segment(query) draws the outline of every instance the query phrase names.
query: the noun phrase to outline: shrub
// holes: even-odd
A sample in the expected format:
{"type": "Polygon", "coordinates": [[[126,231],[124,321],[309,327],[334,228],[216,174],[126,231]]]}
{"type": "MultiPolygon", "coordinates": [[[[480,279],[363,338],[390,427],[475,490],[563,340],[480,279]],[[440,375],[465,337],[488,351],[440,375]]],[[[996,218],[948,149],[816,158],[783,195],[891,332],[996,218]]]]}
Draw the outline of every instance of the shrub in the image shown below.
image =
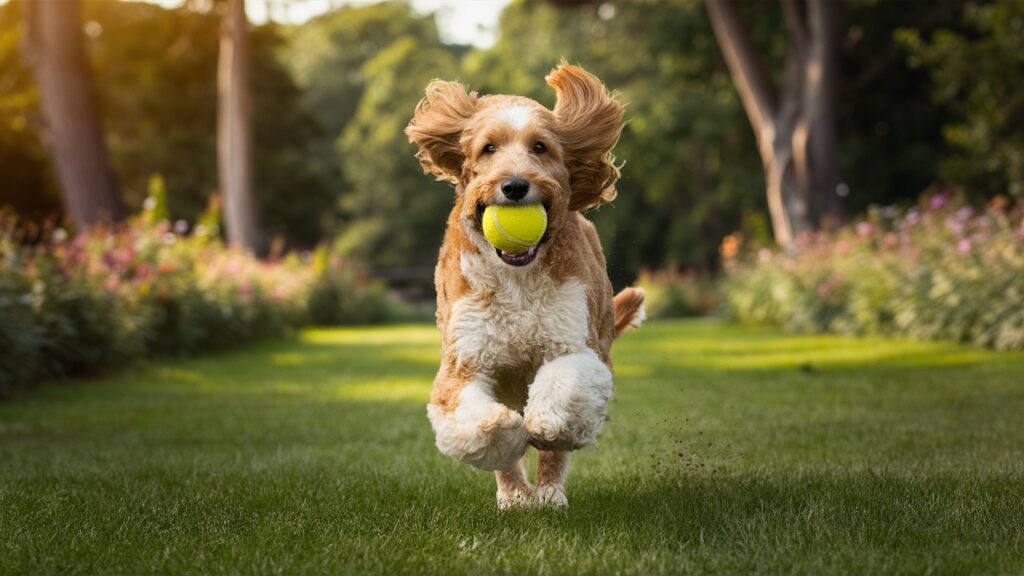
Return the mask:
{"type": "Polygon", "coordinates": [[[649,318],[663,318],[696,316],[708,314],[717,306],[717,296],[714,282],[709,277],[703,277],[692,271],[683,272],[673,268],[655,271],[643,269],[637,279],[635,284],[646,291],[645,308],[649,318]]]}
{"type": "Polygon", "coordinates": [[[322,247],[313,255],[313,267],[316,277],[308,297],[307,312],[312,323],[319,325],[362,324],[384,321],[390,319],[393,306],[387,299],[384,286],[370,280],[365,271],[358,267],[350,265],[341,257],[322,247]]]}
{"type": "Polygon", "coordinates": [[[1024,349],[1024,208],[1010,208],[1006,199],[999,197],[980,211],[954,199],[946,192],[925,197],[918,205],[906,211],[891,207],[872,210],[866,219],[833,233],[819,233],[801,236],[789,252],[764,248],[725,260],[728,276],[723,288],[728,311],[740,321],[778,325],[797,331],[827,331],[848,334],[877,334],[926,339],[952,340],[1001,349],[1024,349]]]}
{"type": "Polygon", "coordinates": [[[149,213],[134,221],[114,228],[98,229],[70,240],[60,229],[36,245],[20,245],[10,221],[0,218],[0,395],[10,392],[14,387],[46,379],[86,374],[121,365],[138,358],[188,354],[235,345],[252,339],[287,334],[307,323],[339,324],[378,321],[387,317],[389,304],[382,288],[371,283],[361,268],[322,249],[313,257],[292,254],[277,260],[261,261],[243,252],[225,247],[215,235],[201,229],[189,236],[185,223],[155,222],[149,213]]]}

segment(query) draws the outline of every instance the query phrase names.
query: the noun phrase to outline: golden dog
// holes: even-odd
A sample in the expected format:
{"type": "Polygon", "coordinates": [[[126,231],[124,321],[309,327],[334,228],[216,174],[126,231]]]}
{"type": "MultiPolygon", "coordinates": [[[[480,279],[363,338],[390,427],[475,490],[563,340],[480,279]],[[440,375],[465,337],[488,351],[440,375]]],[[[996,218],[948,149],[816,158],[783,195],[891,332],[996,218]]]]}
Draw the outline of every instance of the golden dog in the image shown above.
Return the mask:
{"type": "Polygon", "coordinates": [[[441,452],[474,466],[496,471],[498,506],[566,505],[567,452],[592,444],[606,418],[613,387],[610,349],[614,338],[643,321],[643,290],[630,287],[614,297],[597,231],[581,212],[613,200],[619,172],[611,151],[622,130],[623,107],[595,76],[576,66],[562,64],[545,78],[557,93],[553,111],[526,97],[497,95],[479,97],[457,82],[431,81],[406,132],[425,171],[455,185],[456,195],[435,273],[438,325],[442,334],[442,358],[427,411],[441,452]],[[489,245],[481,230],[481,215],[488,204],[541,203],[548,212],[548,228],[539,245],[520,254],[507,254],[489,245]],[[525,474],[524,455],[528,444],[539,449],[536,489],[532,488],[525,474]]]}

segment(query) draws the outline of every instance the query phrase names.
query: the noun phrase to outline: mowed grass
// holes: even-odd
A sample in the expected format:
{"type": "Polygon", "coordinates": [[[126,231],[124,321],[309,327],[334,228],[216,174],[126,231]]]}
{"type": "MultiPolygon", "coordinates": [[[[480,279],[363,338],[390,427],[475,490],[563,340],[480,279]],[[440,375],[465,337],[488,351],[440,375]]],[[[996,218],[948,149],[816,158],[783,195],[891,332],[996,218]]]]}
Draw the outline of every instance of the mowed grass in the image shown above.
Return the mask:
{"type": "Polygon", "coordinates": [[[964,574],[1024,572],[1024,356],[935,344],[792,336],[704,321],[652,323],[616,343],[617,393],[599,446],[575,454],[569,481],[570,510],[497,511],[493,476],[443,457],[436,452],[424,408],[439,352],[434,327],[416,326],[308,331],[295,341],[267,343],[235,353],[141,367],[110,378],[58,385],[0,404],[0,573],[125,574],[169,573],[470,573],[721,573],[964,574]]]}

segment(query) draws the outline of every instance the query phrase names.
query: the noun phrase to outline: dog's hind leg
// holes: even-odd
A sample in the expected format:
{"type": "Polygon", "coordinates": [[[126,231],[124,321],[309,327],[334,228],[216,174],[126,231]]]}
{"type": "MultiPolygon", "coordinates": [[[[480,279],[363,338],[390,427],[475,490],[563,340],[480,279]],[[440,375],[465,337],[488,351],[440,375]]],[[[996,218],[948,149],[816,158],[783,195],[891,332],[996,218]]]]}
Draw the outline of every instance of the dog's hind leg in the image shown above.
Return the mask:
{"type": "Polygon", "coordinates": [[[512,468],[496,471],[497,489],[497,504],[499,508],[506,509],[527,507],[533,504],[533,498],[534,492],[527,479],[525,462],[526,458],[525,454],[512,468]]]}
{"type": "Polygon", "coordinates": [[[565,482],[568,470],[569,453],[562,451],[553,451],[539,450],[538,455],[538,465],[536,483],[536,496],[538,504],[543,506],[560,507],[569,506],[565,490],[565,482]]]}

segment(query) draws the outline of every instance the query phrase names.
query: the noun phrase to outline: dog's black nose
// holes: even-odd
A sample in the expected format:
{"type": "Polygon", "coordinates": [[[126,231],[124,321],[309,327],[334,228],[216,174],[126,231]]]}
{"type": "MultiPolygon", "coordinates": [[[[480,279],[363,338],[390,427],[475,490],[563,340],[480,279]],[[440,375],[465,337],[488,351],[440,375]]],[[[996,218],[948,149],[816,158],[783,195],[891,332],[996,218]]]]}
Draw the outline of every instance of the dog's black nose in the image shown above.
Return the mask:
{"type": "Polygon", "coordinates": [[[502,182],[501,189],[504,195],[511,200],[519,200],[526,196],[529,190],[529,182],[521,178],[512,178],[502,182]]]}

